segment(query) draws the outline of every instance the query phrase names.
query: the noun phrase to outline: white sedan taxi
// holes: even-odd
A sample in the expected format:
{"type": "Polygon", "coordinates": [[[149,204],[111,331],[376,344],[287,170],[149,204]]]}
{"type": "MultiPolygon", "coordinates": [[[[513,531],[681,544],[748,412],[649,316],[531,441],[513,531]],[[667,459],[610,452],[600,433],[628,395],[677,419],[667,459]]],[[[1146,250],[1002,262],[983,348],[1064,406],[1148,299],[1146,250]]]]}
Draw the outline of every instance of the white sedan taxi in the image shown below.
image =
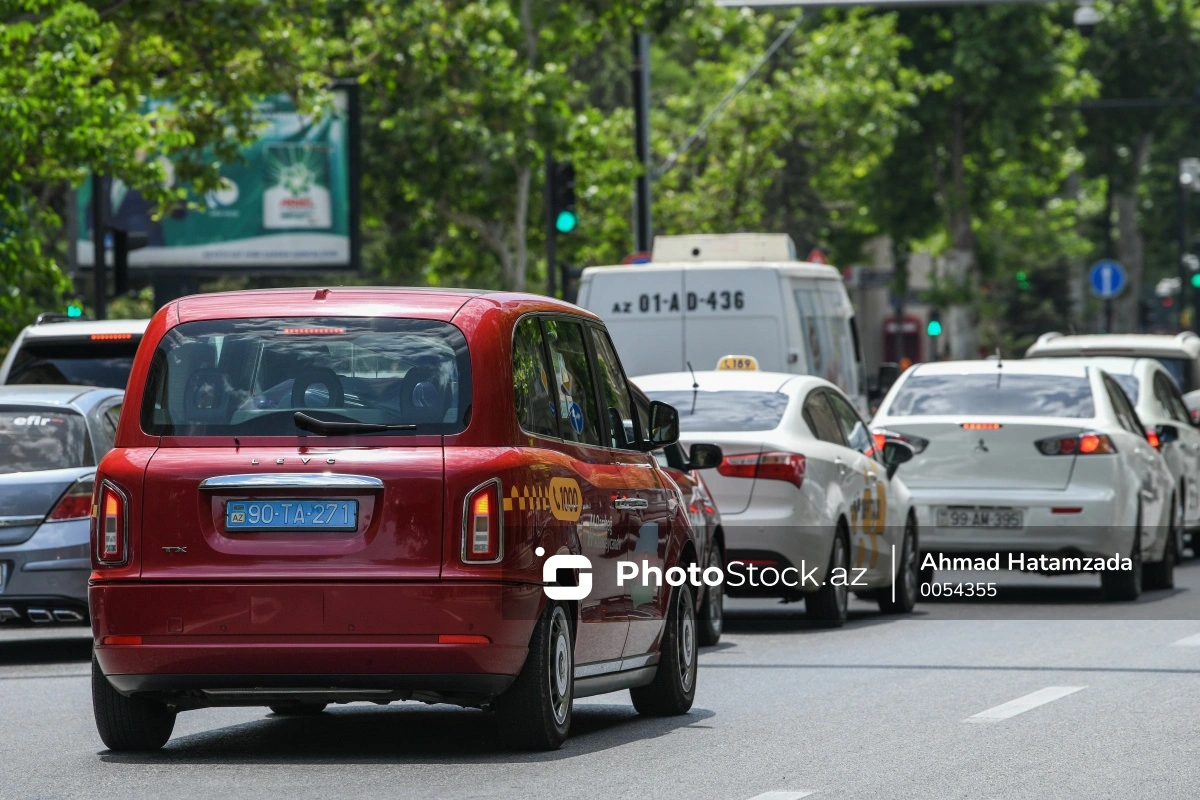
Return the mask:
{"type": "Polygon", "coordinates": [[[1111,600],[1134,600],[1146,588],[1172,587],[1180,492],[1165,461],[1118,381],[1095,365],[1056,359],[939,362],[918,365],[907,370],[889,391],[872,422],[876,435],[905,440],[917,453],[905,470],[905,482],[912,492],[922,533],[922,582],[932,583],[933,566],[994,558],[998,568],[1053,574],[1099,572],[1105,597],[1111,600]]]}
{"type": "Polygon", "coordinates": [[[723,519],[728,563],[725,592],[732,596],[780,597],[790,600],[804,599],[809,617],[834,628],[846,620],[849,592],[876,598],[883,612],[911,612],[918,593],[918,530],[908,491],[896,474],[897,467],[914,455],[904,442],[877,442],[849,399],[834,384],[816,377],[757,371],[753,357],[726,356],[716,371],[669,373],[637,377],[632,380],[653,399],[669,403],[679,411],[682,441],[719,444],[724,454],[723,462],[705,477],[723,519]]]}

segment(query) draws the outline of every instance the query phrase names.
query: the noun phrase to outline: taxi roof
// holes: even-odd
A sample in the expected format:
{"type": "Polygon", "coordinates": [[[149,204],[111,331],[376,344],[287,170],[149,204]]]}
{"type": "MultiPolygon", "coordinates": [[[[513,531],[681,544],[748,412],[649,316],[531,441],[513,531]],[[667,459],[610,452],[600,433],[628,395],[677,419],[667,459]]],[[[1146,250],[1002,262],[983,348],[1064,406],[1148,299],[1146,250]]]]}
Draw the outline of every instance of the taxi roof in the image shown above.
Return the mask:
{"type": "Polygon", "coordinates": [[[545,296],[528,293],[433,287],[313,287],[238,291],[188,296],[175,302],[179,322],[242,317],[303,316],[371,316],[395,318],[412,317],[449,321],[471,300],[482,297],[500,307],[534,304],[545,310],[560,310],[596,319],[594,314],[571,304],[545,296]]]}
{"type": "Polygon", "coordinates": [[[752,370],[711,370],[694,372],[683,372],[661,373],[632,377],[632,381],[645,392],[666,391],[688,391],[694,388],[693,384],[698,384],[698,391],[746,391],[779,392],[786,386],[790,390],[802,390],[813,383],[826,384],[825,380],[812,376],[752,370]]]}
{"type": "Polygon", "coordinates": [[[1151,358],[1124,356],[1074,356],[1055,358],[1056,363],[1065,364],[1075,364],[1084,367],[1094,367],[1111,374],[1129,375],[1134,374],[1140,364],[1147,362],[1154,364],[1159,363],[1151,358]]]}
{"type": "Polygon", "coordinates": [[[1193,358],[1200,354],[1200,338],[1194,332],[1186,331],[1177,335],[1161,334],[1094,334],[1064,335],[1054,332],[1043,334],[1026,352],[1027,357],[1101,355],[1155,356],[1193,358]]]}
{"type": "Polygon", "coordinates": [[[88,337],[94,334],[114,334],[112,333],[139,335],[144,334],[150,319],[114,319],[112,320],[86,320],[45,322],[28,326],[23,332],[25,338],[38,340],[88,337]]]}

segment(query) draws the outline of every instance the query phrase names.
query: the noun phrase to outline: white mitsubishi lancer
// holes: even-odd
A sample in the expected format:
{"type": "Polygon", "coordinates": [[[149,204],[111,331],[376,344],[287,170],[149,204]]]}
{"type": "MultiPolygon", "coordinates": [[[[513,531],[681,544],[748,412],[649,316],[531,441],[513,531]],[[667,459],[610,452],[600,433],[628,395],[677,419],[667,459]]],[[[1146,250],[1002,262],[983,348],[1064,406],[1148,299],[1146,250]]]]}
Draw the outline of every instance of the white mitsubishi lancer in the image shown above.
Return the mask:
{"type": "Polygon", "coordinates": [[[645,375],[632,380],[652,398],[672,404],[679,412],[681,442],[717,442],[725,453],[721,465],[704,477],[722,517],[728,561],[726,594],[804,600],[809,618],[832,628],[845,622],[849,592],[876,598],[882,611],[901,614],[911,611],[918,594],[916,553],[920,544],[907,490],[895,469],[913,456],[911,448],[900,442],[877,442],[845,394],[832,383],[816,377],[758,371],[755,358],[729,355],[720,362],[724,370],[645,375]]]}
{"type": "MultiPolygon", "coordinates": [[[[918,514],[923,566],[946,558],[999,555],[1000,567],[1056,574],[1099,571],[1105,596],[1113,600],[1134,600],[1146,588],[1171,588],[1175,558],[1173,527],[1179,500],[1167,463],[1148,439],[1145,427],[1118,382],[1098,367],[1079,362],[1040,359],[1020,361],[961,361],[920,364],[909,369],[889,391],[872,423],[874,434],[908,441],[917,454],[904,473],[918,514]]],[[[932,569],[924,569],[921,580],[932,582],[932,569]]]]}

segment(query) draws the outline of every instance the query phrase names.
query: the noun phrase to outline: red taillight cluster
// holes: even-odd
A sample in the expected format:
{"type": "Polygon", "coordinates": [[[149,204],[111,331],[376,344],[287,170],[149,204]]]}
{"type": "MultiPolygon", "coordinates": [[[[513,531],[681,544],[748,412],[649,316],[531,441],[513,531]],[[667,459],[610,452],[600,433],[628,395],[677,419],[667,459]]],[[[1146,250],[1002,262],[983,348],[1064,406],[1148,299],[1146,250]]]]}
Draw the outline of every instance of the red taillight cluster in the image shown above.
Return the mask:
{"type": "Polygon", "coordinates": [[[103,565],[118,566],[127,563],[129,557],[128,546],[128,499],[124,493],[109,481],[102,481],[99,487],[92,532],[98,562],[103,565]]]}
{"type": "Polygon", "coordinates": [[[925,450],[929,443],[927,439],[910,434],[901,433],[891,430],[879,428],[872,431],[874,447],[875,451],[882,452],[885,444],[888,439],[898,440],[906,443],[913,448],[914,453],[919,454],[925,450]]]}
{"type": "Polygon", "coordinates": [[[496,563],[501,559],[503,552],[502,542],[503,538],[501,500],[501,484],[497,478],[481,485],[468,494],[464,507],[463,539],[461,556],[465,563],[496,563]]]}
{"type": "Polygon", "coordinates": [[[1146,440],[1157,450],[1161,450],[1161,440],[1156,430],[1151,428],[1146,430],[1146,440]]]}
{"type": "Polygon", "coordinates": [[[1044,455],[1078,455],[1111,454],[1118,452],[1115,445],[1106,434],[1096,433],[1085,433],[1074,436],[1058,437],[1052,437],[1036,441],[1035,446],[1044,455]]]}
{"type": "Polygon", "coordinates": [[[94,477],[88,476],[76,481],[62,496],[47,516],[46,521],[61,521],[88,518],[91,513],[92,496],[94,491],[94,477]]]}
{"type": "Polygon", "coordinates": [[[767,452],[759,454],[747,454],[726,456],[718,467],[718,473],[726,477],[745,478],[757,478],[767,480],[781,480],[789,482],[800,488],[806,473],[806,458],[800,454],[785,452],[767,452]]]}

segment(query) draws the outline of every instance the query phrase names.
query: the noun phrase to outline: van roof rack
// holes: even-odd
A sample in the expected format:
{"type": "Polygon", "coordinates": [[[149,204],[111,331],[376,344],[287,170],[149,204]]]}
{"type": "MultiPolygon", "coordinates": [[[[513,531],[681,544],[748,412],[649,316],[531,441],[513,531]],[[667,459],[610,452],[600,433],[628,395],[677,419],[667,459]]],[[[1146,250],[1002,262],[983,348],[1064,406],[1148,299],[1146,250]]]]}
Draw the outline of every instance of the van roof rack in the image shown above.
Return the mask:
{"type": "Polygon", "coordinates": [[[89,317],[73,317],[64,313],[56,312],[43,312],[38,314],[34,322],[34,325],[52,324],[56,323],[82,321],[86,321],[92,319],[89,317]]]}

